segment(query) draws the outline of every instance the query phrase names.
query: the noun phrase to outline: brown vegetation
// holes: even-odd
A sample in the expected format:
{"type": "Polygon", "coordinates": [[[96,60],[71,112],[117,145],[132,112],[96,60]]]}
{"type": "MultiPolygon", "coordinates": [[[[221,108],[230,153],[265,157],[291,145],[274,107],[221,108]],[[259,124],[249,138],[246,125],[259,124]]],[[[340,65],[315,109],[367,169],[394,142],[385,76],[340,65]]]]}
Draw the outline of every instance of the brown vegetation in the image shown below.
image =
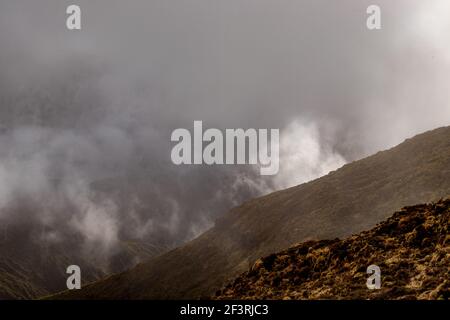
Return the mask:
{"type": "Polygon", "coordinates": [[[372,229],[342,240],[308,241],[276,254],[257,260],[250,270],[241,276],[217,294],[217,299],[449,299],[450,292],[450,199],[433,204],[419,205],[405,208],[372,229]],[[366,286],[367,273],[366,268],[373,264],[380,266],[382,283],[380,290],[369,290],[366,286]]]}

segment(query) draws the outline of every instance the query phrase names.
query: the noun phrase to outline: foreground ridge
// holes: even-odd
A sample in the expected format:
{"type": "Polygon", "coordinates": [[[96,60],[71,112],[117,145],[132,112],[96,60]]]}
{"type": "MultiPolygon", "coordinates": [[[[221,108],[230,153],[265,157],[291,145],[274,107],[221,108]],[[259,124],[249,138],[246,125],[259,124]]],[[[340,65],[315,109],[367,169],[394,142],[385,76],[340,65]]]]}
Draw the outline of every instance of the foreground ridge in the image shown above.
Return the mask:
{"type": "Polygon", "coordinates": [[[450,210],[450,198],[434,203],[406,207],[372,229],[342,240],[337,239],[333,240],[308,241],[275,254],[270,255],[256,261],[249,271],[241,275],[233,282],[217,293],[215,299],[448,299],[450,295],[450,236],[449,232],[450,210]],[[377,290],[369,290],[366,286],[367,277],[366,268],[373,263],[381,268],[381,288],[377,290]]]}

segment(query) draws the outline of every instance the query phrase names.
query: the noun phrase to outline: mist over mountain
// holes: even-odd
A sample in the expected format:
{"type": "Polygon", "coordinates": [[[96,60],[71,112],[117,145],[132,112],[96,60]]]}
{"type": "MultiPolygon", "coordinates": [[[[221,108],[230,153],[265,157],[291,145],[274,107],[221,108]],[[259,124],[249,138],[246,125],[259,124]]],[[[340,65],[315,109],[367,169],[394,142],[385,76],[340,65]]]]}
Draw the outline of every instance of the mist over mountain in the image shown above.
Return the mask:
{"type": "Polygon", "coordinates": [[[184,245],[126,271],[86,286],[80,290],[67,291],[53,297],[59,299],[193,299],[211,296],[238,275],[252,266],[257,259],[304,241],[342,238],[369,229],[388,217],[395,211],[411,203],[436,201],[450,195],[450,127],[443,127],[416,136],[393,148],[351,163],[316,180],[250,200],[230,211],[217,221],[215,226],[197,238],[184,245]]]}
{"type": "MultiPolygon", "coordinates": [[[[89,264],[86,281],[133,266],[137,263],[193,239],[213,226],[215,221],[232,208],[250,199],[315,179],[352,161],[392,146],[417,133],[448,124],[450,93],[447,87],[450,71],[447,13],[450,7],[446,0],[436,0],[426,5],[421,0],[378,1],[383,10],[383,29],[370,33],[365,26],[367,1],[283,0],[275,2],[269,0],[183,1],[105,0],[76,2],[82,8],[82,31],[70,32],[65,27],[67,1],[45,0],[17,0],[0,2],[0,247],[6,270],[13,264],[25,268],[13,279],[28,279],[33,271],[42,274],[37,283],[55,282],[49,288],[29,289],[19,293],[4,290],[6,296],[33,297],[65,286],[64,275],[66,264],[89,264]],[[213,128],[280,128],[280,173],[272,177],[261,177],[254,166],[174,166],[170,159],[170,133],[177,128],[191,129],[194,120],[202,120],[205,126],[213,128]],[[48,252],[60,262],[50,265],[35,263],[48,252]],[[140,248],[135,252],[124,242],[140,248]]],[[[15,282],[7,278],[8,288],[15,282]]]]}

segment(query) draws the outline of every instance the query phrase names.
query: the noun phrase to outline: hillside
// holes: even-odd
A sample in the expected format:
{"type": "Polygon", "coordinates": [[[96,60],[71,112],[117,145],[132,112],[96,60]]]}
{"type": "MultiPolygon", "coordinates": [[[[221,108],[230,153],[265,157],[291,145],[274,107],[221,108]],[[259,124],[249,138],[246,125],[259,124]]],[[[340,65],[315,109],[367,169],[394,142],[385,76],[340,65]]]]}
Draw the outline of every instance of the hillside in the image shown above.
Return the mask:
{"type": "Polygon", "coordinates": [[[410,204],[431,202],[450,195],[450,127],[444,127],[418,135],[391,149],[349,164],[316,180],[249,201],[233,209],[221,219],[217,221],[215,226],[204,234],[183,246],[139,265],[129,271],[114,275],[85,287],[81,290],[61,293],[53,298],[72,299],[160,299],[209,297],[225,284],[249,268],[258,258],[287,248],[296,243],[312,240],[342,238],[372,227],[389,216],[391,212],[410,204]]]}
{"type": "Polygon", "coordinates": [[[0,300],[9,299],[33,299],[66,288],[66,282],[67,276],[65,272],[67,267],[75,260],[82,269],[84,278],[83,281],[87,282],[95,280],[105,276],[105,272],[98,266],[70,250],[64,250],[70,248],[74,248],[71,243],[61,244],[46,244],[35,238],[32,231],[35,228],[29,224],[20,223],[16,225],[9,225],[0,236],[0,300]]]}
{"type": "MultiPolygon", "coordinates": [[[[47,198],[31,203],[27,197],[11,202],[0,208],[0,299],[32,299],[51,294],[66,289],[66,281],[68,276],[65,271],[69,265],[75,264],[81,267],[83,283],[88,283],[102,278],[109,274],[126,270],[135,265],[140,261],[144,261],[168,251],[176,241],[153,235],[136,235],[131,232],[127,233],[121,233],[118,241],[105,252],[100,243],[91,242],[88,246],[87,237],[70,226],[71,217],[79,213],[78,209],[67,205],[61,207],[53,213],[53,223],[46,223],[44,219],[39,219],[40,213],[45,216],[46,210],[39,205],[51,203],[52,199],[47,198]]],[[[117,211],[131,220],[138,214],[142,216],[147,213],[152,204],[151,192],[142,182],[145,178],[130,180],[115,178],[93,180],[89,188],[90,192],[94,195],[100,195],[112,200],[118,207],[117,211]],[[139,212],[134,210],[134,216],[129,213],[134,209],[130,197],[147,200],[140,202],[139,212]]],[[[58,180],[54,179],[55,186],[59,184],[58,180]]],[[[124,224],[130,221],[123,219],[124,224]]],[[[106,232],[100,228],[98,232],[106,232]]],[[[58,192],[56,187],[53,192],[58,192]]]]}
{"type": "Polygon", "coordinates": [[[332,240],[310,241],[297,245],[282,252],[257,260],[250,270],[241,276],[216,295],[218,299],[450,299],[450,199],[436,203],[406,207],[372,229],[350,237],[344,240],[332,240]],[[381,290],[369,290],[366,286],[367,275],[366,268],[373,264],[379,266],[381,271],[381,290]]]}
{"type": "Polygon", "coordinates": [[[81,267],[83,283],[88,283],[104,277],[111,272],[116,272],[124,270],[130,266],[133,262],[148,259],[164,252],[165,248],[135,241],[127,241],[121,243],[107,265],[93,256],[90,260],[77,246],[78,239],[74,238],[70,241],[51,243],[47,243],[35,237],[35,230],[42,226],[34,224],[21,222],[14,225],[8,225],[0,234],[0,300],[9,299],[33,299],[51,294],[66,289],[66,268],[75,262],[81,267]]]}

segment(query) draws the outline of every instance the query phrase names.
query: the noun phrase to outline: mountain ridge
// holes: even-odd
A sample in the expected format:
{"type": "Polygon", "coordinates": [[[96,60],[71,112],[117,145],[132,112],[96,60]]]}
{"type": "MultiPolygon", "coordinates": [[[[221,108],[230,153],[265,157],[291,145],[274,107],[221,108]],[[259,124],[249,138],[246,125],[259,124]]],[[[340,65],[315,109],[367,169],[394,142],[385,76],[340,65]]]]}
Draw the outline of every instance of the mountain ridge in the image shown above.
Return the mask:
{"type": "Polygon", "coordinates": [[[313,181],[251,200],[233,209],[216,222],[215,226],[187,244],[137,266],[125,272],[120,273],[86,286],[82,290],[59,293],[51,298],[60,299],[190,299],[210,296],[228,282],[246,270],[260,257],[285,249],[296,243],[309,240],[345,237],[374,226],[388,217],[389,213],[410,204],[431,202],[450,195],[450,127],[443,127],[414,136],[395,147],[354,162],[313,181]]]}

